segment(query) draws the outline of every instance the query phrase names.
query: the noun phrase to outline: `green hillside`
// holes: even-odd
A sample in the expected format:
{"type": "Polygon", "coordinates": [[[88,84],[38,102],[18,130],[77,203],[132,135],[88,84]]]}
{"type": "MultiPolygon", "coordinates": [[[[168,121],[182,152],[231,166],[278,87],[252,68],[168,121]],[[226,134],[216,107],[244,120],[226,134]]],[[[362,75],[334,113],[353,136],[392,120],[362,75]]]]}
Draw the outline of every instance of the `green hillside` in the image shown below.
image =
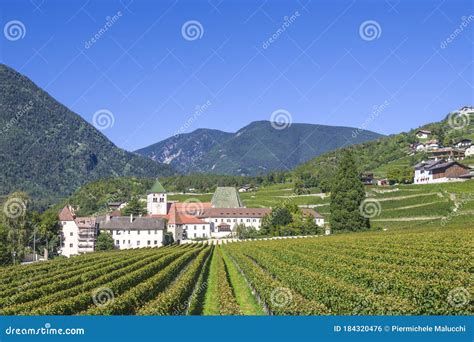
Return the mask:
{"type": "Polygon", "coordinates": [[[474,117],[471,113],[471,118],[466,125],[457,127],[453,122],[455,117],[453,113],[447,116],[442,121],[428,124],[418,128],[402,133],[380,138],[374,141],[353,145],[324,154],[298,166],[294,171],[295,180],[299,180],[307,186],[322,186],[323,189],[328,187],[327,181],[329,181],[342,150],[345,149],[351,149],[356,160],[360,172],[367,171],[374,172],[376,177],[385,177],[390,169],[415,165],[418,162],[427,158],[426,153],[417,153],[412,155],[410,149],[410,144],[420,141],[415,134],[419,129],[431,130],[432,134],[430,139],[436,139],[444,146],[451,146],[453,143],[462,138],[469,138],[474,140],[474,117]]]}
{"type": "Polygon", "coordinates": [[[4,65],[0,65],[0,162],[3,170],[0,176],[0,195],[6,195],[11,192],[20,190],[28,192],[38,206],[43,207],[69,195],[76,189],[89,182],[100,179],[110,177],[136,176],[141,177],[155,177],[159,175],[169,175],[174,173],[168,165],[159,164],[150,160],[118,148],[93,126],[61,104],[23,75],[4,65]]]}

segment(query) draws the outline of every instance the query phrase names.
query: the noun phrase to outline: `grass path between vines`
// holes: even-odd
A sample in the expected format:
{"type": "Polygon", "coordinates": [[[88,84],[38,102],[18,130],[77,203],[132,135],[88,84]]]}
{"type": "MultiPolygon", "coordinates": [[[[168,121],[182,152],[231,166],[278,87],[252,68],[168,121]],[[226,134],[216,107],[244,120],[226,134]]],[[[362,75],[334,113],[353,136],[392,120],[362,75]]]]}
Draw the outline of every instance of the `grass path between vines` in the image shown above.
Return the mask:
{"type": "MultiPolygon", "coordinates": [[[[258,304],[246,282],[234,264],[224,252],[223,255],[229,274],[230,281],[237,301],[244,315],[263,315],[264,313],[260,305],[258,304]]],[[[218,289],[217,286],[217,249],[222,247],[216,247],[212,256],[207,284],[208,284],[203,307],[203,315],[219,315],[218,289]]]]}
{"type": "Polygon", "coordinates": [[[202,315],[219,315],[218,291],[217,284],[217,263],[216,259],[217,259],[216,249],[215,247],[211,257],[209,273],[207,281],[207,289],[204,300],[203,310],[202,315]]]}
{"type": "Polygon", "coordinates": [[[245,280],[237,268],[234,263],[227,254],[223,248],[223,257],[226,264],[231,284],[232,285],[237,302],[239,304],[240,308],[244,315],[264,315],[264,312],[261,306],[257,302],[245,280]]]}

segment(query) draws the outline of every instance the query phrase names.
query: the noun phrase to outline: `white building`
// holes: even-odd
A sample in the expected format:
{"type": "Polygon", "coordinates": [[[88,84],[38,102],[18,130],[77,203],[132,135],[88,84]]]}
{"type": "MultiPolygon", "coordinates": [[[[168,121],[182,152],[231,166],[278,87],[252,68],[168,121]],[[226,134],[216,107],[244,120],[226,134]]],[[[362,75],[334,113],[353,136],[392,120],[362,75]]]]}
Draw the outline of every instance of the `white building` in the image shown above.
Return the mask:
{"type": "Polygon", "coordinates": [[[418,137],[416,138],[422,139],[426,139],[431,135],[431,131],[425,130],[419,130],[414,134],[418,137]]]}
{"type": "Polygon", "coordinates": [[[148,247],[159,247],[163,245],[163,241],[166,224],[166,220],[161,218],[144,217],[124,216],[114,216],[106,215],[106,217],[101,219],[99,222],[100,231],[108,232],[114,238],[114,244],[117,249],[126,249],[148,247]]]}
{"type": "Polygon", "coordinates": [[[76,217],[73,210],[70,206],[65,206],[59,214],[59,219],[61,226],[61,234],[60,238],[61,240],[59,253],[67,257],[77,255],[94,251],[96,238],[97,234],[96,219],[92,217],[76,217]]]}
{"type": "Polygon", "coordinates": [[[465,150],[465,156],[467,157],[474,156],[474,145],[471,145],[470,147],[465,150]]]}
{"type": "Polygon", "coordinates": [[[462,181],[466,179],[465,176],[469,175],[470,168],[455,161],[446,161],[441,159],[439,160],[433,160],[426,162],[421,162],[416,165],[415,164],[414,184],[422,184],[441,183],[455,181],[462,181]]]}
{"type": "Polygon", "coordinates": [[[156,181],[152,188],[150,190],[147,195],[147,207],[148,215],[167,215],[168,212],[167,197],[166,191],[159,181],[156,181]]]}

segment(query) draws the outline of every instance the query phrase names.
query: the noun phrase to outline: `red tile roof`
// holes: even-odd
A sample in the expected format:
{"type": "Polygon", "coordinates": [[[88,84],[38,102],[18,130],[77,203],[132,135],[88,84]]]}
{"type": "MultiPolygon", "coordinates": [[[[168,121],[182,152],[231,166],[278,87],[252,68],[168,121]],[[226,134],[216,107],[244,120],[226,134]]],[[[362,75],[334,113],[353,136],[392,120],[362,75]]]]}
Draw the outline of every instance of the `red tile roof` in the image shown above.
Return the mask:
{"type": "Polygon", "coordinates": [[[72,211],[70,207],[66,205],[61,211],[59,214],[59,220],[62,221],[74,221],[75,216],[72,211]]]}

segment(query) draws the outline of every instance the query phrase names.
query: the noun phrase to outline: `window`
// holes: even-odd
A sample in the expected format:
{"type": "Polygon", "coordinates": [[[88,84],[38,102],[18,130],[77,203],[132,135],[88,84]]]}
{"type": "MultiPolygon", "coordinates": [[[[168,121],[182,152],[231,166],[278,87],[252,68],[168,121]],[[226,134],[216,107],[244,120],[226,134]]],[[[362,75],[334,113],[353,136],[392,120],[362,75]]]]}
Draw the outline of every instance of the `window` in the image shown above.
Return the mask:
{"type": "Polygon", "coordinates": [[[148,230],[148,235],[151,235],[151,230],[148,230]]]}
{"type": "Polygon", "coordinates": [[[137,235],[140,235],[140,230],[137,230],[137,235]]]}
{"type": "Polygon", "coordinates": [[[215,219],[216,224],[218,221],[218,219],[215,219]]]}
{"type": "Polygon", "coordinates": [[[70,247],[71,248],[73,248],[73,244],[71,242],[70,247]]]}
{"type": "Polygon", "coordinates": [[[119,240],[116,240],[116,245],[119,245],[119,240]]]}
{"type": "Polygon", "coordinates": [[[131,244],[131,240],[128,240],[128,244],[130,245],[131,244]]]}
{"type": "Polygon", "coordinates": [[[123,240],[123,244],[125,245],[126,244],[126,240],[123,240]]]}
{"type": "Polygon", "coordinates": [[[157,245],[158,243],[158,241],[156,240],[154,240],[154,245],[157,245]]]}
{"type": "Polygon", "coordinates": [[[153,199],[153,203],[157,203],[157,198],[154,197],[153,199]]]}
{"type": "Polygon", "coordinates": [[[194,235],[195,239],[197,236],[197,234],[195,232],[194,235]]]}
{"type": "Polygon", "coordinates": [[[250,219],[247,219],[247,222],[250,222],[250,219]]]}
{"type": "Polygon", "coordinates": [[[205,230],[205,225],[204,226],[203,224],[202,229],[205,230]]]}
{"type": "Polygon", "coordinates": [[[233,222],[237,222],[237,218],[236,220],[234,217],[233,222]]]}
{"type": "Polygon", "coordinates": [[[130,234],[130,230],[128,230],[128,234],[130,234]]]}
{"type": "Polygon", "coordinates": [[[196,230],[197,226],[195,224],[194,226],[194,230],[196,230]]]}
{"type": "Polygon", "coordinates": [[[141,241],[137,240],[137,246],[140,246],[140,242],[141,241]]]}
{"type": "Polygon", "coordinates": [[[70,232],[70,236],[73,236],[73,232],[70,232]]]}
{"type": "Polygon", "coordinates": [[[156,236],[158,233],[158,231],[156,230],[154,232],[156,236]]]}
{"type": "Polygon", "coordinates": [[[164,203],[164,198],[160,198],[160,203],[164,203]]]}
{"type": "Polygon", "coordinates": [[[207,237],[206,236],[206,233],[203,233],[203,238],[207,237]]]}
{"type": "Polygon", "coordinates": [[[151,240],[148,240],[147,243],[147,245],[151,245],[151,240]]]}
{"type": "Polygon", "coordinates": [[[256,219],[253,219],[253,222],[256,222],[256,219]]]}
{"type": "Polygon", "coordinates": [[[243,222],[243,219],[240,219],[240,222],[243,222]]]}

